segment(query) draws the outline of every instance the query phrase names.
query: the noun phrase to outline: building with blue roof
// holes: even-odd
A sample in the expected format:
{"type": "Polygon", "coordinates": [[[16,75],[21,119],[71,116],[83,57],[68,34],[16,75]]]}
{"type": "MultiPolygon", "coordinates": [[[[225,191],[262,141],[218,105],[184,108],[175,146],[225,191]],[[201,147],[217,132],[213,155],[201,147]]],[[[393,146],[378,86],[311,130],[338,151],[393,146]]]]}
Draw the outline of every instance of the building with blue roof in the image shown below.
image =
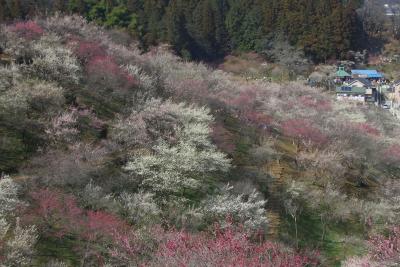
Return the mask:
{"type": "Polygon", "coordinates": [[[376,70],[369,70],[353,69],[355,70],[351,70],[351,74],[352,78],[363,78],[367,79],[378,80],[384,78],[384,75],[376,70]]]}

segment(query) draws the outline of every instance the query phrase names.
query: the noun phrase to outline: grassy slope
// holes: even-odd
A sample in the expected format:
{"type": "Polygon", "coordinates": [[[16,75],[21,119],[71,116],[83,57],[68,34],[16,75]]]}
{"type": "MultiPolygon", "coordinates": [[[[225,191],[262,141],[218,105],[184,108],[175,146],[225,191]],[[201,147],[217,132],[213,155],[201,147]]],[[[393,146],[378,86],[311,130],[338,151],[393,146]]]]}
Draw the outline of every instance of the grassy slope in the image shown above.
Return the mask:
{"type": "MultiPolygon", "coordinates": [[[[323,265],[332,266],[339,266],[342,261],[351,256],[363,254],[366,250],[363,243],[365,231],[362,225],[358,221],[354,221],[353,224],[329,224],[326,230],[324,241],[321,243],[322,225],[319,216],[316,212],[310,209],[306,209],[301,214],[298,221],[298,226],[299,248],[304,249],[317,249],[326,260],[323,265]],[[351,235],[351,240],[346,239],[351,235]]],[[[276,234],[270,234],[270,238],[277,239],[286,242],[293,247],[295,238],[294,221],[286,212],[279,198],[282,188],[276,187],[271,185],[277,178],[269,170],[269,168],[260,168],[260,166],[254,166],[249,159],[249,149],[257,144],[253,143],[257,140],[257,132],[250,128],[245,128],[236,121],[229,119],[224,121],[226,128],[235,133],[236,141],[236,149],[233,155],[234,163],[237,166],[235,172],[238,180],[247,173],[257,171],[260,176],[272,177],[263,182],[261,177],[257,178],[261,190],[268,201],[267,205],[268,213],[273,214],[270,218],[269,224],[278,228],[276,234]]],[[[292,139],[279,135],[275,142],[275,148],[283,155],[279,165],[285,166],[284,171],[280,178],[280,185],[293,179],[301,179],[306,178],[307,173],[293,167],[293,161],[297,153],[297,149],[292,139]]],[[[231,175],[230,181],[235,180],[231,175]]]]}

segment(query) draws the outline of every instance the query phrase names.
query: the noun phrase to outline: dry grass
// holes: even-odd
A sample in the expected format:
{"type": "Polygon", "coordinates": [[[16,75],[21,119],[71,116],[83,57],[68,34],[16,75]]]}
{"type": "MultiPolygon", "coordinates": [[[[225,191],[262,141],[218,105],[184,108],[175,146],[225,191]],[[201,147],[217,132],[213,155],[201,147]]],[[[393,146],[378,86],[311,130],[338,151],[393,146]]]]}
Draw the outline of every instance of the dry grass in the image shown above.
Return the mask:
{"type": "Polygon", "coordinates": [[[218,68],[224,71],[232,73],[236,75],[255,76],[259,76],[266,73],[267,69],[270,64],[265,61],[261,56],[253,52],[251,53],[246,53],[239,55],[229,55],[225,58],[223,63],[218,66],[218,68]]]}

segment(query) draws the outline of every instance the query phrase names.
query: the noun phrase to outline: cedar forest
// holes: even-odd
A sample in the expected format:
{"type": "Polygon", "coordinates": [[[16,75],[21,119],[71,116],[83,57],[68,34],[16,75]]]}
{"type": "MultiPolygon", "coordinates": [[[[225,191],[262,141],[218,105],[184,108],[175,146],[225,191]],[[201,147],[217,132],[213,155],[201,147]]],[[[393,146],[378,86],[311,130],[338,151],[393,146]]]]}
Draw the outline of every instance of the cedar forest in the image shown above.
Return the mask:
{"type": "MultiPolygon", "coordinates": [[[[273,81],[246,77],[216,66],[216,62],[229,58],[236,54],[251,52],[271,63],[297,67],[346,58],[354,51],[369,49],[382,31],[377,21],[360,13],[361,1],[273,0],[268,1],[222,0],[119,0],[20,1],[0,0],[0,169],[0,267],[34,266],[57,267],[82,266],[141,266],[274,267],[333,266],[356,267],[395,266],[400,263],[400,121],[387,111],[372,105],[337,100],[333,92],[321,87],[311,87],[299,79],[273,81]],[[278,58],[284,49],[286,58],[278,58]]],[[[253,63],[236,58],[241,65],[253,63]]],[[[384,29],[393,38],[395,30],[384,29]]]]}
{"type": "Polygon", "coordinates": [[[140,41],[144,48],[166,41],[170,43],[179,54],[188,58],[206,60],[212,60],[220,57],[234,50],[262,50],[278,35],[285,36],[292,45],[298,45],[304,48],[305,54],[315,60],[325,60],[331,58],[344,57],[349,50],[362,49],[365,44],[365,35],[355,10],[360,5],[359,0],[351,0],[344,4],[339,0],[268,0],[115,0],[59,0],[55,1],[35,0],[22,1],[18,0],[0,0],[0,21],[9,20],[15,18],[28,18],[40,13],[53,13],[57,11],[79,13],[91,21],[111,27],[127,27],[140,41]]]}

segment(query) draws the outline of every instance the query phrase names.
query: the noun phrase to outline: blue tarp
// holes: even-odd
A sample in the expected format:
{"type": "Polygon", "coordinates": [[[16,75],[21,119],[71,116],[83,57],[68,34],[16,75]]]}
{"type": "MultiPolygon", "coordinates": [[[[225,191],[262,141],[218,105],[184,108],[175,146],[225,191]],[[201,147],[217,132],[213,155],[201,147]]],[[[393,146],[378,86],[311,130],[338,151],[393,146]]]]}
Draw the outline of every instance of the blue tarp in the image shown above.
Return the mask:
{"type": "Polygon", "coordinates": [[[382,74],[376,70],[351,70],[351,74],[357,76],[359,76],[369,78],[382,78],[384,77],[383,74],[382,74]]]}

